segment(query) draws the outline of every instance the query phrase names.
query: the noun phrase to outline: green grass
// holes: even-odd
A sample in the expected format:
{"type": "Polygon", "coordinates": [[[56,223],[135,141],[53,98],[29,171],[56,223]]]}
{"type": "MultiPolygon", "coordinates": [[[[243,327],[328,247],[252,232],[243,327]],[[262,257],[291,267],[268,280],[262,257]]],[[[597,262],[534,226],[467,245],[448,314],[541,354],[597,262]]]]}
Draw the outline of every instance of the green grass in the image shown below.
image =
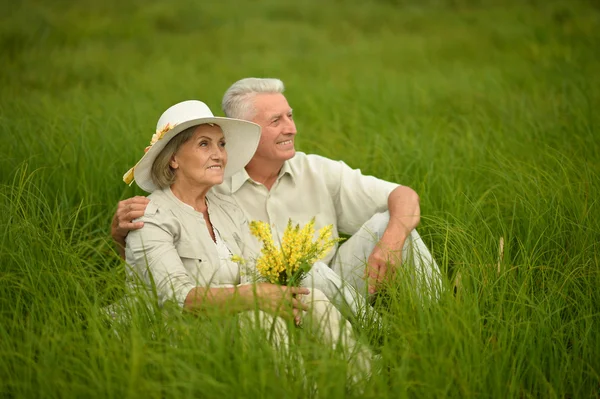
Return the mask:
{"type": "Polygon", "coordinates": [[[252,75],[283,78],[298,123],[298,149],[344,160],[368,173],[413,187],[421,195],[422,220],[420,229],[447,277],[447,290],[436,304],[423,308],[402,281],[377,304],[388,326],[385,331],[362,331],[381,357],[382,370],[362,387],[364,397],[507,397],[580,398],[600,396],[600,144],[600,9],[594,1],[488,1],[464,0],[312,1],[203,2],[195,1],[4,1],[0,3],[0,356],[0,397],[314,397],[317,385],[319,397],[361,396],[345,384],[346,363],[336,354],[301,335],[293,353],[303,355],[305,365],[274,352],[258,335],[244,347],[234,318],[149,315],[142,309],[133,309],[133,322],[109,326],[100,311],[123,294],[123,266],[109,240],[109,224],[118,200],[142,192],[121,183],[121,175],[139,158],[161,112],[177,101],[194,98],[206,101],[218,114],[222,94],[235,80],[252,75]],[[498,267],[498,240],[504,237],[504,255],[498,267]],[[297,376],[306,368],[306,379],[297,376]]]}

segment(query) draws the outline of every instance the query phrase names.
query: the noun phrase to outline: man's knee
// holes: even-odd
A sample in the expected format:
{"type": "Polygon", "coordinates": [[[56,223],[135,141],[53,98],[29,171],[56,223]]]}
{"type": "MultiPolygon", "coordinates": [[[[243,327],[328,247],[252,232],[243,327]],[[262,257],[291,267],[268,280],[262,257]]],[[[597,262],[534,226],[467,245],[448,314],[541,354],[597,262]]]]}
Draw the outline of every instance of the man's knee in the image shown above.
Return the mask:
{"type": "Polygon", "coordinates": [[[310,288],[309,300],[312,302],[321,301],[329,302],[329,301],[328,297],[324,294],[324,292],[319,289],[315,288],[310,288]]]}
{"type": "Polygon", "coordinates": [[[383,235],[389,223],[390,217],[389,211],[385,211],[387,212],[377,213],[370,218],[363,226],[362,228],[366,233],[374,236],[378,241],[383,235]]]}

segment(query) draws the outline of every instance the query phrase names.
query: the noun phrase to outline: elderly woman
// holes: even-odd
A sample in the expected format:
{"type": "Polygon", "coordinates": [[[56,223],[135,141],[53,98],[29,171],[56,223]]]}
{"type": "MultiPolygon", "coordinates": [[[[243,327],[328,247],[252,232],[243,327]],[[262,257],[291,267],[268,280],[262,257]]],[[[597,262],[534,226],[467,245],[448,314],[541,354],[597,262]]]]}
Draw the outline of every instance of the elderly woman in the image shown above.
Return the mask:
{"type": "MultiPolygon", "coordinates": [[[[160,307],[167,301],[173,301],[185,310],[192,311],[217,307],[225,311],[242,312],[248,317],[259,314],[257,323],[265,328],[285,329],[287,324],[281,320],[294,318],[297,324],[308,310],[316,320],[323,338],[335,345],[340,338],[347,348],[353,350],[356,345],[349,324],[320,290],[244,281],[237,263],[231,260],[232,253],[250,259],[255,255],[250,250],[251,239],[247,221],[232,198],[217,194],[210,188],[223,182],[224,178],[242,169],[252,158],[260,138],[260,127],[254,123],[229,118],[215,117],[207,106],[199,101],[185,101],[169,108],[158,120],[157,130],[145,155],[123,178],[128,184],[134,180],[143,189],[151,193],[149,205],[140,221],[144,222],[144,228],[129,233],[126,242],[126,260],[131,267],[129,280],[151,293],[155,290],[160,307]]],[[[361,349],[362,364],[366,364],[367,349],[361,349]]],[[[285,340],[286,334],[280,334],[280,339],[285,340]]]]}

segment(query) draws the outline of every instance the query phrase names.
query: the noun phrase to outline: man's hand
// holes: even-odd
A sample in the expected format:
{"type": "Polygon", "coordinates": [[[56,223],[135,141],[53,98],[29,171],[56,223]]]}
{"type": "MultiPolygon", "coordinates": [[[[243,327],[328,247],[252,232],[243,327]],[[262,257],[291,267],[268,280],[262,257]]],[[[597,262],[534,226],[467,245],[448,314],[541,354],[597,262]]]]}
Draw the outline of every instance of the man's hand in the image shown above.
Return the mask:
{"type": "Polygon", "coordinates": [[[301,320],[300,316],[302,312],[308,310],[308,306],[300,301],[299,295],[307,295],[311,292],[307,288],[299,287],[280,286],[268,283],[261,283],[249,288],[254,290],[254,296],[260,309],[273,315],[287,319],[293,318],[296,324],[300,324],[301,320]]]}
{"type": "Polygon", "coordinates": [[[148,198],[141,196],[137,196],[119,202],[116,213],[114,215],[111,227],[111,235],[114,241],[117,243],[121,257],[124,258],[125,239],[129,231],[142,228],[143,226],[143,222],[131,222],[135,219],[144,215],[144,212],[149,202],[148,198]]]}
{"type": "Polygon", "coordinates": [[[403,234],[398,235],[386,231],[381,239],[375,246],[367,261],[367,266],[365,272],[367,280],[369,295],[373,295],[377,290],[379,286],[384,280],[392,277],[395,270],[388,266],[399,266],[401,262],[402,249],[406,238],[403,234]]]}
{"type": "Polygon", "coordinates": [[[368,280],[368,293],[371,295],[377,291],[378,286],[383,280],[392,276],[394,270],[389,270],[388,265],[400,266],[403,246],[411,231],[415,229],[419,223],[420,219],[420,213],[419,198],[416,192],[410,188],[405,186],[399,186],[391,192],[388,198],[388,208],[390,215],[390,219],[386,230],[370,255],[367,262],[367,266],[365,273],[368,280]]]}

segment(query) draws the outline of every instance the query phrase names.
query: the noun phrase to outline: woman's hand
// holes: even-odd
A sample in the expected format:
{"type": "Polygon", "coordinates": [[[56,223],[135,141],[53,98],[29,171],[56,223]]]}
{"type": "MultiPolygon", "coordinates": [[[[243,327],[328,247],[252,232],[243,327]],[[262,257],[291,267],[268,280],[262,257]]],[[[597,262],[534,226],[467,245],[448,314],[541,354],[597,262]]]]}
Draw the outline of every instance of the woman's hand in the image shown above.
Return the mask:
{"type": "Polygon", "coordinates": [[[260,283],[258,284],[245,286],[253,296],[255,302],[260,309],[275,316],[282,317],[289,320],[293,317],[296,324],[300,324],[300,318],[302,311],[308,310],[308,306],[300,301],[297,295],[307,295],[311,292],[307,288],[282,286],[268,283],[260,283]]]}

